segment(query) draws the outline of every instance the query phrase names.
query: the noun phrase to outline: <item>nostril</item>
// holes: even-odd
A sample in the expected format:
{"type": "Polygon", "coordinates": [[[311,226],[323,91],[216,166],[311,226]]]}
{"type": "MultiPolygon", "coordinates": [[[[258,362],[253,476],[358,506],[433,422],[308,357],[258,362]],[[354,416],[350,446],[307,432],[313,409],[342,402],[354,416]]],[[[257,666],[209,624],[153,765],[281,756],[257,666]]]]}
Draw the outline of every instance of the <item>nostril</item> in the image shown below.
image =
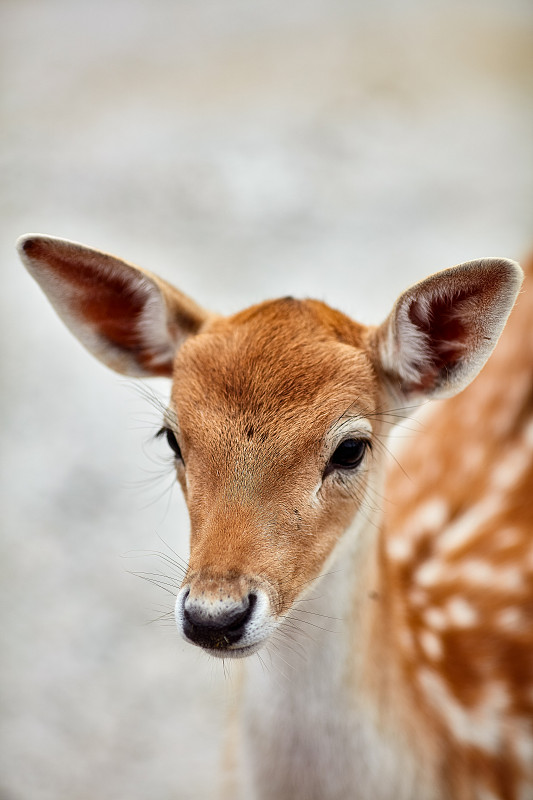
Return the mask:
{"type": "Polygon", "coordinates": [[[233,623],[229,624],[225,630],[231,631],[235,631],[244,626],[248,620],[252,615],[254,606],[255,606],[257,600],[257,596],[253,593],[251,593],[246,600],[247,604],[243,610],[240,616],[235,619],[233,623]]]}
{"type": "Polygon", "coordinates": [[[184,633],[188,639],[206,647],[227,647],[242,638],[246,625],[252,614],[257,601],[256,593],[251,593],[239,603],[207,605],[203,603],[196,603],[191,600],[188,592],[184,596],[183,607],[184,633]]]}

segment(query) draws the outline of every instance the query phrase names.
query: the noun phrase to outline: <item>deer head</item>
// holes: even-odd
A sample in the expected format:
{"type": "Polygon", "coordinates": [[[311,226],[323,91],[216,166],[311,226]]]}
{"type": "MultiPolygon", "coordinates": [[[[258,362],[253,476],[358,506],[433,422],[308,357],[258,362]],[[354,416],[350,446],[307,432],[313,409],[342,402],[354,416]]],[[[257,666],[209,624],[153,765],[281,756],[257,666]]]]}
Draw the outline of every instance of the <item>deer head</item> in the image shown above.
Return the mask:
{"type": "Polygon", "coordinates": [[[21,258],[68,327],[95,356],[116,371],[133,376],[165,376],[172,379],[171,397],[162,431],[174,453],[177,475],[187,502],[191,523],[190,562],[176,605],[177,624],[184,638],[215,655],[241,657],[257,651],[275,629],[308,584],[322,573],[346,536],[355,542],[374,535],[374,527],[366,525],[365,501],[383,471],[381,442],[391,421],[385,413],[399,406],[413,407],[425,399],[451,396],[465,387],[478,373],[495,346],[520,287],[522,272],[516,263],[501,258],[472,261],[433,275],[402,294],[386,321],[378,327],[365,327],[319,301],[288,298],[265,302],[226,318],[206,311],[163,280],[117,258],[68,241],[32,234],[18,242],[21,258]]]}

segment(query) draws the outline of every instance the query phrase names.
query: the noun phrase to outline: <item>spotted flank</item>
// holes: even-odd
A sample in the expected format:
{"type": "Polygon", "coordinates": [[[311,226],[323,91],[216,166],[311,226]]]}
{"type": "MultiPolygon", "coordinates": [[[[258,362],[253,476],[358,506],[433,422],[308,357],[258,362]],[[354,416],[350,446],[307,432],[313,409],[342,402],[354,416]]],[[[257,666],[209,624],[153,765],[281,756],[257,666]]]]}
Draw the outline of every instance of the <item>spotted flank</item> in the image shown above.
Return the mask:
{"type": "Polygon", "coordinates": [[[423,708],[439,742],[442,763],[447,765],[450,798],[492,798],[496,800],[526,800],[533,795],[533,279],[528,273],[521,295],[495,352],[477,379],[462,393],[435,407],[399,458],[402,469],[393,463],[389,472],[381,560],[391,603],[397,608],[398,628],[391,630],[401,654],[402,669],[418,708],[423,708]]]}

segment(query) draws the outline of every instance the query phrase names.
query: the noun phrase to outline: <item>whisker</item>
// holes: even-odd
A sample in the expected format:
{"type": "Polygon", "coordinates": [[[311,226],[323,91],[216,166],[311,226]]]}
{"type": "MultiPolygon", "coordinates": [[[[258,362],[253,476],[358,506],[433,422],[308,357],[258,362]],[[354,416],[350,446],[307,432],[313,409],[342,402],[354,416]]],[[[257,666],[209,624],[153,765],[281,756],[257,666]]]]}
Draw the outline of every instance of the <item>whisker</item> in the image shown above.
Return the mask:
{"type": "Polygon", "coordinates": [[[269,671],[265,664],[265,663],[261,657],[260,653],[258,651],[256,654],[259,661],[262,667],[264,673],[269,671]]]}
{"type": "Polygon", "coordinates": [[[337,574],[343,571],[342,569],[339,569],[319,574],[319,575],[302,582],[296,585],[297,590],[298,589],[308,584],[319,580],[319,579],[330,575],[337,574]]]}
{"type": "Polygon", "coordinates": [[[287,630],[283,630],[278,633],[271,633],[270,642],[278,651],[280,647],[275,643],[278,642],[284,647],[288,649],[297,656],[305,661],[307,661],[306,651],[301,642],[298,642],[294,636],[291,636],[287,630]],[[291,642],[285,641],[287,638],[291,642]],[[296,647],[300,648],[299,651],[296,647]]]}
{"type": "Polygon", "coordinates": [[[140,550],[136,551],[129,551],[121,556],[125,558],[140,558],[155,557],[160,559],[177,571],[180,577],[185,574],[185,567],[172,559],[164,553],[147,550],[140,550]]]}
{"type": "Polygon", "coordinates": [[[140,578],[153,585],[174,596],[178,587],[174,585],[174,589],[167,588],[173,584],[164,584],[160,582],[156,579],[149,577],[149,574],[145,575],[139,572],[128,571],[130,574],[140,578]]]}
{"type": "Polygon", "coordinates": [[[317,601],[323,598],[323,595],[321,595],[317,597],[307,598],[301,598],[294,601],[293,605],[297,604],[298,603],[310,602],[317,601]]]}
{"type": "Polygon", "coordinates": [[[189,563],[173,549],[165,539],[157,532],[157,535],[160,540],[167,548],[178,560],[178,561],[182,562],[186,569],[188,570],[189,566],[189,563]]]}
{"type": "Polygon", "coordinates": [[[316,639],[312,636],[310,632],[302,629],[295,623],[299,621],[297,620],[286,617],[280,627],[286,626],[290,629],[305,637],[309,639],[314,643],[316,643],[316,639]]]}
{"type": "Polygon", "coordinates": [[[267,644],[266,649],[269,655],[272,667],[283,679],[289,682],[292,682],[292,678],[284,673],[280,666],[274,659],[267,644]]]}
{"type": "Polygon", "coordinates": [[[293,608],[292,611],[295,611],[299,613],[312,615],[324,618],[338,621],[342,621],[343,618],[328,615],[317,612],[310,611],[305,609],[297,609],[293,608]]]}
{"type": "MultiPolygon", "coordinates": [[[[302,623],[309,625],[320,630],[332,633],[337,633],[339,632],[319,625],[308,620],[303,619],[299,619],[298,617],[291,616],[291,619],[295,620],[302,623]]],[[[294,610],[291,611],[294,613],[294,610]]]]}
{"type": "Polygon", "coordinates": [[[174,615],[172,611],[168,611],[163,613],[156,617],[148,621],[147,624],[153,624],[159,622],[166,621],[170,621],[172,616],[172,622],[173,626],[176,626],[173,619],[174,615]]]}
{"type": "Polygon", "coordinates": [[[390,448],[385,442],[380,441],[376,436],[375,441],[376,446],[381,448],[382,450],[386,452],[389,457],[393,459],[393,460],[402,472],[407,479],[411,482],[413,481],[390,448]]]}
{"type": "Polygon", "coordinates": [[[139,571],[131,574],[137,574],[140,577],[151,577],[163,584],[177,587],[176,580],[174,577],[165,575],[165,574],[158,572],[139,571]]]}

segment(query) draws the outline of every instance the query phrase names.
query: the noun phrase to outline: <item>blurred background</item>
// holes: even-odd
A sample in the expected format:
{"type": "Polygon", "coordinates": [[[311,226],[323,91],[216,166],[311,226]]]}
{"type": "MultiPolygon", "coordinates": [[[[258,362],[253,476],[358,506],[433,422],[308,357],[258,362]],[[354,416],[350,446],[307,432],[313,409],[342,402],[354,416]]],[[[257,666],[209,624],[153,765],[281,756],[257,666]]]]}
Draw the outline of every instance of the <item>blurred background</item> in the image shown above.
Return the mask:
{"type": "MultiPolygon", "coordinates": [[[[379,322],[401,289],[437,269],[484,255],[520,258],[533,248],[533,4],[528,0],[291,0],[91,0],[0,0],[1,115],[0,126],[1,376],[1,639],[0,800],[202,800],[215,797],[226,697],[232,685],[220,666],[178,639],[172,624],[146,624],[172,606],[174,597],[129,573],[166,569],[150,552],[172,547],[186,558],[188,525],[179,491],[167,492],[173,480],[165,445],[153,441],[161,414],[127,382],[92,360],[64,328],[15,257],[16,236],[36,231],[72,239],[115,253],[158,272],[211,309],[228,313],[272,295],[316,296],[366,322],[379,322]]],[[[147,386],[166,398],[165,381],[147,386]]]]}

